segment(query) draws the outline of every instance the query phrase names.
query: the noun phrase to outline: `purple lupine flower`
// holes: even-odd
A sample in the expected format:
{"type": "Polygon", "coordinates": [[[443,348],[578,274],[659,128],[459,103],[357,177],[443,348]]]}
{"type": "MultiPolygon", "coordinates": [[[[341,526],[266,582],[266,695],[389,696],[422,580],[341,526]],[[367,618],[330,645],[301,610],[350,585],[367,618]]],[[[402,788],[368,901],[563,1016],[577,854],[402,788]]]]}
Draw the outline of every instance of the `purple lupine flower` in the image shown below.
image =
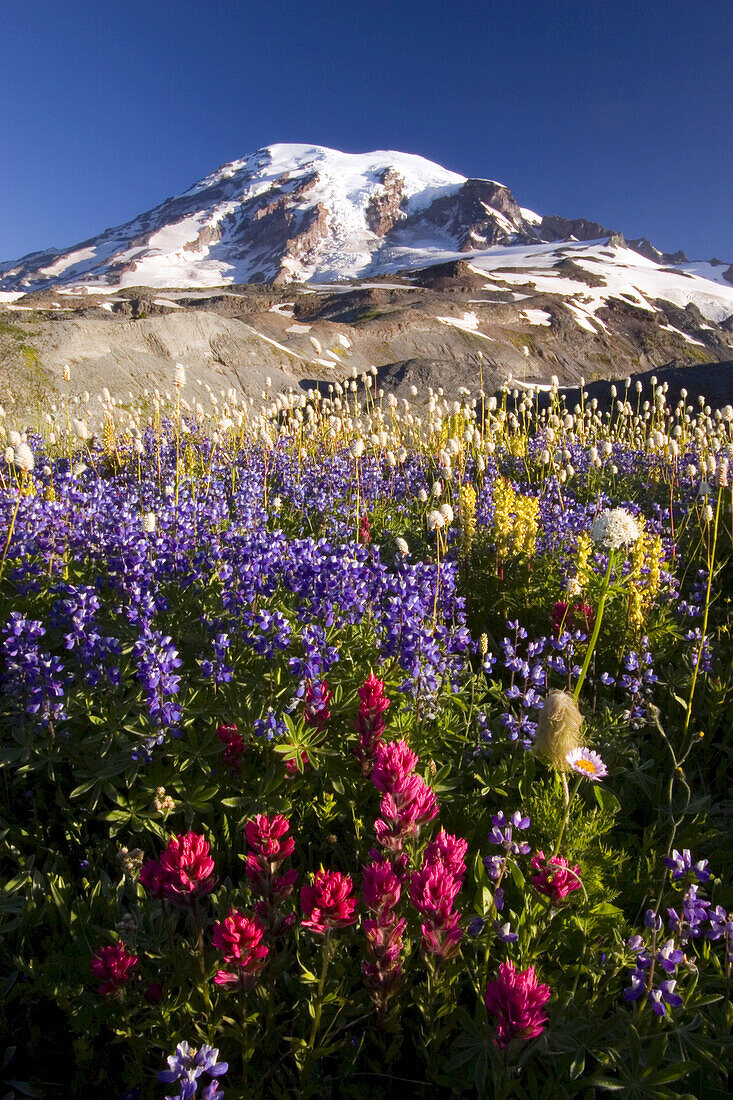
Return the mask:
{"type": "Polygon", "coordinates": [[[666,1016],[666,1004],[673,1008],[682,1006],[682,998],[674,992],[676,984],[676,980],[667,980],[660,983],[659,988],[654,988],[649,991],[649,999],[652,1010],[659,1016],[666,1016]]]}
{"type": "MultiPolygon", "coordinates": [[[[228,1071],[228,1063],[218,1061],[218,1049],[205,1044],[198,1049],[192,1047],[186,1040],[177,1045],[175,1054],[167,1058],[169,1069],[158,1073],[158,1080],[162,1083],[181,1082],[178,1100],[190,1100],[196,1093],[199,1079],[204,1073],[213,1078],[221,1077],[228,1071]]],[[[207,1086],[209,1097],[216,1096],[216,1090],[213,1091],[207,1086]]],[[[207,1090],[204,1090],[203,1096],[207,1096],[207,1090]]]]}
{"type": "Polygon", "coordinates": [[[493,829],[489,834],[489,839],[491,843],[504,848],[507,852],[515,855],[520,854],[528,854],[531,850],[531,845],[513,840],[513,829],[526,830],[530,825],[530,819],[517,811],[511,817],[508,822],[503,812],[492,816],[493,829]]]}
{"type": "Polygon", "coordinates": [[[501,924],[498,920],[494,922],[494,926],[497,937],[501,942],[508,943],[516,943],[518,940],[518,934],[512,932],[509,921],[501,924]]]}
{"type": "Polygon", "coordinates": [[[654,910],[650,909],[646,911],[645,918],[645,925],[646,927],[658,932],[662,930],[663,926],[662,919],[654,910]]]}
{"type": "Polygon", "coordinates": [[[725,909],[719,905],[710,910],[708,915],[709,917],[710,927],[706,934],[710,940],[716,940],[725,935],[728,940],[733,940],[733,913],[726,913],[725,909]]]}
{"type": "Polygon", "coordinates": [[[684,957],[683,952],[675,948],[673,939],[669,939],[657,952],[657,962],[669,973],[674,973],[677,967],[684,957]]]}
{"type": "Polygon", "coordinates": [[[671,871],[671,878],[674,882],[684,877],[688,872],[692,872],[701,883],[709,882],[708,860],[701,860],[693,865],[690,849],[684,849],[681,853],[674,849],[671,857],[665,858],[664,862],[671,871]]]}

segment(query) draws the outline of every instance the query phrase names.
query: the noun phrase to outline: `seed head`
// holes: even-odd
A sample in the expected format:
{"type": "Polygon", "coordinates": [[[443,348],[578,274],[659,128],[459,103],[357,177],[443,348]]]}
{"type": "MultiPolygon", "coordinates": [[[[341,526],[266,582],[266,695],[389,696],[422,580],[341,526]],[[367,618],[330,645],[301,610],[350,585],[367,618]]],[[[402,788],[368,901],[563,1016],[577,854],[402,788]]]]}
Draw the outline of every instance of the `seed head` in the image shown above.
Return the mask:
{"type": "Polygon", "coordinates": [[[534,750],[549,761],[560,772],[568,769],[567,755],[581,745],[580,736],[583,719],[576,700],[571,694],[561,691],[553,691],[546,697],[540,716],[534,744],[534,750]]]}

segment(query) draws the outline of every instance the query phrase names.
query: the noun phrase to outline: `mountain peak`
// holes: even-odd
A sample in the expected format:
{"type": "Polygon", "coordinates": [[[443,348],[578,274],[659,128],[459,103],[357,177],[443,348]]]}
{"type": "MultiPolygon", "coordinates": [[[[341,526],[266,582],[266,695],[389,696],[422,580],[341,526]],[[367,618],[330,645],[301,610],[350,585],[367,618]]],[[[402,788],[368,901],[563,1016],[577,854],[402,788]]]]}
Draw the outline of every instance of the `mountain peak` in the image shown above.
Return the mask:
{"type": "MultiPolygon", "coordinates": [[[[591,220],[541,216],[520,206],[509,188],[493,180],[466,178],[416,154],[385,150],[349,154],[316,144],[274,143],[222,166],[175,197],[127,222],[67,249],[49,249],[0,265],[0,292],[19,293],[56,286],[102,290],[128,286],[201,287],[238,283],[325,281],[380,275],[447,262],[489,250],[546,242],[608,238],[611,231],[591,220]]],[[[651,259],[651,246],[639,250],[651,259]]]]}

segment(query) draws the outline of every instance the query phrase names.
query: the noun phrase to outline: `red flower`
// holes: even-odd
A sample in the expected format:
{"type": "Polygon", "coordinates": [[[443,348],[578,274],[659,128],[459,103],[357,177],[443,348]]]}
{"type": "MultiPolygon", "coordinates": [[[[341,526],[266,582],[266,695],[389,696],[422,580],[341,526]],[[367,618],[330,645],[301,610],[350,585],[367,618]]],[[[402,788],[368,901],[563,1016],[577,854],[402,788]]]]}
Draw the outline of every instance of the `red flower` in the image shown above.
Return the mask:
{"type": "Polygon", "coordinates": [[[246,856],[246,873],[252,890],[263,899],[256,907],[256,912],[272,936],[280,936],[291,927],[295,919],[291,916],[283,916],[278,910],[284,900],[291,894],[298,875],[293,868],[281,874],[277,873],[284,861],[292,855],[295,845],[294,838],[285,836],[291,826],[289,820],[281,815],[268,816],[259,814],[245,825],[245,837],[253,851],[246,856]]]}
{"type": "Polygon", "coordinates": [[[538,892],[548,897],[554,906],[561,905],[569,893],[581,888],[579,873],[580,869],[576,864],[571,870],[567,860],[560,856],[553,856],[546,860],[541,850],[531,860],[532,869],[540,872],[532,877],[533,885],[538,892]]]}
{"type": "Polygon", "coordinates": [[[433,790],[418,776],[410,776],[408,781],[403,785],[403,790],[395,795],[386,793],[379,804],[382,818],[375,821],[375,833],[380,844],[391,851],[400,851],[405,839],[417,836],[421,827],[437,815],[438,805],[433,790]]]}
{"type": "Polygon", "coordinates": [[[384,683],[371,674],[358,690],[360,702],[359,717],[355,724],[360,737],[354,750],[355,756],[366,773],[375,757],[376,751],[386,728],[382,716],[391,702],[384,694],[384,683]]]}
{"type": "Polygon", "coordinates": [[[259,814],[246,824],[244,832],[247,842],[257,855],[266,858],[268,862],[278,865],[293,853],[295,845],[294,839],[290,837],[282,843],[280,839],[289,831],[290,823],[288,819],[281,815],[277,814],[270,819],[267,815],[259,814]]]}
{"type": "Polygon", "coordinates": [[[359,540],[362,544],[367,545],[371,542],[371,529],[368,514],[365,513],[361,519],[359,533],[359,540]]]}
{"type": "Polygon", "coordinates": [[[463,875],[466,869],[464,858],[468,846],[466,841],[441,830],[435,840],[427,845],[422,868],[410,877],[410,896],[412,903],[424,919],[421,929],[423,953],[445,960],[453,959],[458,952],[463,932],[460,926],[460,915],[453,912],[453,904],[461,888],[463,875]]]}
{"type": "Polygon", "coordinates": [[[226,765],[236,770],[241,769],[242,758],[246,750],[246,744],[236,725],[221,724],[217,728],[216,733],[218,738],[226,747],[223,756],[223,760],[226,765]]]}
{"type": "Polygon", "coordinates": [[[225,965],[230,969],[220,969],[215,977],[215,983],[222,986],[239,983],[244,990],[253,986],[260,972],[266,964],[269,949],[262,941],[265,930],[256,917],[250,918],[232,908],[224,922],[215,922],[212,939],[213,945],[223,953],[225,965]]]}
{"type": "Polygon", "coordinates": [[[401,896],[401,885],[400,880],[394,872],[390,861],[385,859],[378,862],[374,862],[364,867],[363,895],[366,907],[379,919],[386,916],[391,909],[395,907],[401,896]]]}
{"type": "Polygon", "coordinates": [[[418,755],[412,751],[404,740],[379,745],[377,749],[375,764],[372,771],[371,780],[378,789],[384,793],[394,793],[400,791],[411,775],[418,761],[418,755]]]}
{"type": "Polygon", "coordinates": [[[467,841],[447,833],[442,828],[436,838],[426,846],[424,859],[426,863],[442,862],[454,876],[459,877],[463,875],[466,869],[465,858],[468,846],[467,841]]]}
{"type": "Polygon", "coordinates": [[[497,1035],[493,1042],[501,1049],[505,1049],[514,1038],[527,1039],[536,1037],[543,1032],[547,1017],[542,1008],[551,996],[550,986],[539,983],[533,966],[522,972],[517,971],[512,961],[499,965],[499,979],[487,984],[484,997],[487,1010],[498,1018],[497,1035]]]}
{"type": "Polygon", "coordinates": [[[434,864],[425,863],[422,868],[411,876],[410,885],[410,898],[414,906],[422,916],[430,918],[435,924],[445,924],[452,911],[453,903],[461,887],[460,879],[456,878],[445,865],[439,862],[434,864]]]}
{"type": "Polygon", "coordinates": [[[463,931],[460,925],[460,914],[452,913],[441,927],[430,922],[421,924],[423,952],[446,961],[450,960],[458,954],[460,942],[463,936],[463,931]]]}
{"type": "Polygon", "coordinates": [[[594,623],[595,615],[592,607],[579,600],[571,605],[561,600],[554,605],[551,617],[554,635],[559,635],[561,631],[573,631],[577,629],[584,629],[589,632],[594,623]]]}
{"type": "Polygon", "coordinates": [[[302,922],[302,926],[315,933],[321,934],[353,924],[356,920],[355,911],[358,899],[352,894],[353,884],[351,877],[336,871],[332,872],[321,870],[315,873],[313,886],[306,885],[301,888],[300,899],[305,918],[302,922]]]}
{"type": "Polygon", "coordinates": [[[330,715],[330,711],[327,705],[331,697],[331,693],[325,680],[315,685],[309,680],[307,685],[304,703],[304,719],[307,725],[315,725],[318,731],[322,732],[330,715]]]}
{"type": "Polygon", "coordinates": [[[435,794],[419,776],[412,774],[418,758],[402,739],[401,741],[378,745],[371,778],[376,787],[385,793],[380,805],[381,818],[375,822],[375,833],[380,844],[389,851],[400,852],[405,839],[417,836],[420,828],[439,813],[435,794]]]}
{"type": "Polygon", "coordinates": [[[159,1003],[163,996],[163,986],[159,983],[150,983],[147,987],[144,995],[146,1002],[153,1005],[159,1003]]]}
{"type": "Polygon", "coordinates": [[[99,991],[100,995],[105,996],[115,992],[123,986],[130,978],[132,969],[137,965],[138,955],[129,955],[124,942],[120,941],[118,943],[100,948],[95,954],[92,960],[91,969],[95,977],[101,980],[99,991]]]}
{"type": "Polygon", "coordinates": [[[303,770],[309,765],[309,758],[306,752],[299,750],[297,754],[298,759],[293,758],[285,761],[286,770],[289,776],[296,774],[298,771],[303,770]],[[298,767],[298,761],[300,762],[301,768],[298,767]]]}
{"type": "Polygon", "coordinates": [[[214,862],[209,853],[209,846],[204,837],[193,832],[171,837],[167,848],[158,861],[149,859],[143,866],[140,873],[140,881],[150,897],[167,900],[178,906],[192,905],[196,897],[210,893],[215,887],[214,862]]]}

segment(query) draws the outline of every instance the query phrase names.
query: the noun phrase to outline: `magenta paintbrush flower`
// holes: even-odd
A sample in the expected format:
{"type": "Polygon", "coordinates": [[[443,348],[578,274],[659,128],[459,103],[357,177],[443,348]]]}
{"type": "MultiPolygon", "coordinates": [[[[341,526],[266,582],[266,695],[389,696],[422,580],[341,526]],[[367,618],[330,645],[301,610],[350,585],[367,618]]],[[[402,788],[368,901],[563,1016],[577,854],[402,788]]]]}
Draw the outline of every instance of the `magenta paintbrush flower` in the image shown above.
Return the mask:
{"type": "Polygon", "coordinates": [[[534,967],[530,967],[523,971],[517,971],[513,962],[509,961],[499,965],[499,979],[487,984],[484,999],[487,1010],[498,1019],[497,1034],[494,1040],[495,1045],[504,1050],[513,1039],[531,1039],[542,1033],[547,1017],[543,1007],[552,995],[549,986],[538,981],[534,967]]]}
{"type": "Polygon", "coordinates": [[[539,872],[532,876],[533,885],[538,892],[548,897],[554,906],[560,906],[570,893],[581,888],[581,884],[578,864],[571,869],[568,860],[560,856],[555,856],[545,859],[544,853],[541,849],[531,860],[532,869],[539,872]]]}
{"type": "Polygon", "coordinates": [[[193,832],[172,837],[160,860],[149,860],[143,866],[140,873],[140,881],[150,897],[167,900],[178,906],[191,906],[196,897],[210,893],[215,885],[214,862],[209,853],[209,845],[204,837],[193,832]]]}
{"type": "Polygon", "coordinates": [[[405,741],[401,741],[378,745],[371,778],[376,787],[383,792],[380,808],[381,817],[375,821],[375,833],[380,844],[389,851],[400,852],[405,839],[417,836],[421,827],[438,814],[438,805],[434,793],[421,777],[413,774],[418,758],[405,741]]]}
{"type": "Polygon", "coordinates": [[[276,814],[271,818],[263,814],[258,814],[246,824],[244,832],[246,840],[256,855],[263,857],[269,862],[279,864],[293,853],[295,845],[295,840],[291,836],[285,840],[281,840],[290,829],[290,821],[282,815],[276,814]]]}
{"type": "Polygon", "coordinates": [[[129,980],[131,973],[138,961],[138,956],[129,954],[123,941],[100,948],[94,955],[91,965],[92,972],[96,978],[100,979],[99,993],[103,996],[113,994],[129,980]]]}
{"type": "Polygon", "coordinates": [[[418,761],[418,755],[412,751],[404,740],[379,745],[376,752],[376,758],[371,777],[373,784],[383,793],[394,794],[401,791],[404,785],[411,776],[418,761]]]}
{"type": "Polygon", "coordinates": [[[356,921],[355,910],[358,903],[353,893],[353,883],[351,877],[336,871],[321,870],[315,873],[313,885],[306,885],[301,888],[300,897],[304,918],[302,926],[317,934],[323,934],[352,924],[356,921]]]}
{"type": "Polygon", "coordinates": [[[325,680],[318,683],[308,681],[304,703],[303,717],[307,725],[315,726],[319,733],[323,731],[330,716],[328,705],[331,698],[331,693],[325,680]]]}
{"type": "Polygon", "coordinates": [[[220,724],[217,728],[216,733],[218,738],[225,747],[223,758],[224,764],[236,771],[240,770],[243,756],[246,750],[246,744],[236,724],[220,724]]]}
{"type": "Polygon", "coordinates": [[[281,910],[282,904],[292,892],[298,876],[296,869],[281,871],[281,866],[293,853],[295,846],[294,837],[286,836],[290,828],[289,819],[279,814],[271,816],[258,814],[245,825],[245,837],[252,850],[246,855],[246,874],[252,891],[262,899],[256,906],[256,914],[263,922],[272,936],[277,937],[289,930],[295,919],[294,914],[284,914],[281,910]]]}
{"type": "Polygon", "coordinates": [[[215,977],[215,983],[224,986],[236,983],[246,990],[253,986],[260,972],[266,964],[269,948],[262,942],[265,930],[256,917],[250,918],[233,908],[224,921],[215,923],[212,940],[214,946],[224,954],[225,969],[220,969],[215,977]]]}
{"type": "Polygon", "coordinates": [[[389,706],[390,700],[384,694],[385,683],[371,674],[357,692],[360,700],[359,716],[355,724],[359,737],[354,753],[366,775],[374,759],[377,749],[385,730],[385,723],[382,716],[389,706]]]}
{"type": "Polygon", "coordinates": [[[401,892],[401,883],[394,871],[391,862],[386,860],[376,861],[364,867],[363,891],[365,906],[379,919],[396,906],[400,898],[401,892]]]}

